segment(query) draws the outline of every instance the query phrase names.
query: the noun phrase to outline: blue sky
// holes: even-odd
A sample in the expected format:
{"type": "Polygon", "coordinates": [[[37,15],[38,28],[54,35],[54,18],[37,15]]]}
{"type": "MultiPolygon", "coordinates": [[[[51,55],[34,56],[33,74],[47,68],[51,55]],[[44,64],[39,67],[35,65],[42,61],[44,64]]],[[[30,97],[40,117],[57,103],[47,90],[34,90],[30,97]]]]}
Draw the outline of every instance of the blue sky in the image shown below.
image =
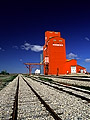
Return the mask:
{"type": "Polygon", "coordinates": [[[69,59],[73,59],[71,58],[77,59],[77,63],[82,66],[86,67],[87,71],[90,72],[90,20],[90,11],[89,0],[79,0],[81,1],[76,0],[70,1],[72,0],[67,1],[67,0],[58,1],[60,0],[53,1],[49,0],[41,1],[43,0],[30,0],[30,2],[25,1],[19,2],[21,1],[15,2],[1,1],[0,4],[0,71],[2,70],[6,70],[11,73],[25,73],[26,71],[26,67],[22,64],[25,62],[40,62],[40,55],[42,52],[42,47],[44,44],[44,37],[45,31],[56,31],[61,32],[61,37],[65,38],[66,44],[66,50],[67,58],[69,59]]]}

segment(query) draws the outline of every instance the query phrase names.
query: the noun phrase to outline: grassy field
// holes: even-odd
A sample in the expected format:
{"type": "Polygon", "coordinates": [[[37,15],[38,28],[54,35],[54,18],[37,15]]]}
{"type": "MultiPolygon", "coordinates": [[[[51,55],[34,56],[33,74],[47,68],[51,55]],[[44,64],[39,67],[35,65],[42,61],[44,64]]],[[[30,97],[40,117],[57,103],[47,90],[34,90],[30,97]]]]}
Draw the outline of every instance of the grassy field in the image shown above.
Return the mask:
{"type": "Polygon", "coordinates": [[[16,74],[12,74],[8,75],[0,75],[0,90],[4,88],[5,86],[9,84],[9,82],[10,82],[18,75],[16,74]]]}

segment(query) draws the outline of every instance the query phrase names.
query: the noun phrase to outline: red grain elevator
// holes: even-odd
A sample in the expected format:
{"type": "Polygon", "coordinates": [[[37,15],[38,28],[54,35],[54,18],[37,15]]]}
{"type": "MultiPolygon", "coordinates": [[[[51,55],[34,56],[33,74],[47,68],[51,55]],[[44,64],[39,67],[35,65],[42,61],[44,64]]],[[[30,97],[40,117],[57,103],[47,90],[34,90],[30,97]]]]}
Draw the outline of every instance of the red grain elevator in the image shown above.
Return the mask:
{"type": "MultiPolygon", "coordinates": [[[[78,64],[77,66],[77,61],[75,59],[71,60],[67,60],[66,57],[65,41],[66,40],[62,38],[60,32],[48,31],[46,31],[45,34],[45,45],[43,47],[43,56],[44,70],[44,74],[47,75],[56,75],[63,74],[67,74],[67,72],[70,73],[74,71],[74,73],[78,73],[77,72],[79,68],[78,64]]],[[[86,70],[83,66],[81,69],[86,70]]]]}

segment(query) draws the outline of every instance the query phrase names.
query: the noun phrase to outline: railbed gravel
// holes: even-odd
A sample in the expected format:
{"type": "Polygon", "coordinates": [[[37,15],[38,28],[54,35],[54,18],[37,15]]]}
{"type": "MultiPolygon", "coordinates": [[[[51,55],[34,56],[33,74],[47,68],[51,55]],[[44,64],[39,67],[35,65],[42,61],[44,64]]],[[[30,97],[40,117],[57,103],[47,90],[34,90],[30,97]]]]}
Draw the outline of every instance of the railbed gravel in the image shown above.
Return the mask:
{"type": "MultiPolygon", "coordinates": [[[[77,87],[73,87],[73,86],[68,86],[69,88],[66,87],[66,85],[60,84],[60,85],[59,84],[57,85],[53,83],[52,84],[46,81],[43,81],[43,82],[46,82],[48,84],[52,86],[55,86],[59,88],[62,88],[63,90],[68,91],[73,93],[87,98],[90,99],[90,91],[84,89],[78,88],[77,87]],[[73,90],[72,88],[78,89],[77,90],[73,90]],[[86,91],[88,91],[88,94],[87,93],[85,93],[86,91]],[[78,90],[81,90],[81,91],[78,91],[78,90]],[[62,85],[62,86],[59,86],[62,85]],[[71,88],[70,88],[71,87],[71,88]],[[84,91],[85,91],[85,92],[84,91]]],[[[39,78],[37,78],[37,81],[41,82],[41,80],[39,78]]]]}
{"type": "Polygon", "coordinates": [[[54,120],[54,119],[46,109],[36,96],[32,91],[30,88],[20,76],[19,83],[19,87],[18,102],[18,120],[54,120]]]}
{"type": "Polygon", "coordinates": [[[4,88],[0,91],[0,120],[8,120],[13,117],[11,115],[13,111],[13,107],[15,98],[14,99],[15,95],[17,86],[17,83],[18,77],[17,77],[4,88]]]}
{"type": "Polygon", "coordinates": [[[90,120],[90,103],[89,103],[86,101],[76,97],[68,94],[64,92],[57,90],[49,86],[43,84],[39,82],[33,80],[29,78],[25,78],[28,82],[37,92],[46,102],[47,103],[49,104],[52,109],[54,109],[54,110],[59,116],[59,118],[60,116],[62,120],[90,120]]]}
{"type": "MultiPolygon", "coordinates": [[[[74,85],[85,86],[90,87],[90,81],[88,82],[89,81],[84,81],[72,80],[68,78],[69,79],[56,78],[47,77],[49,78],[55,81],[56,81],[69,84],[74,85]]],[[[45,78],[47,78],[46,76],[45,78]]],[[[85,79],[86,79],[86,78],[85,77],[85,79]]]]}

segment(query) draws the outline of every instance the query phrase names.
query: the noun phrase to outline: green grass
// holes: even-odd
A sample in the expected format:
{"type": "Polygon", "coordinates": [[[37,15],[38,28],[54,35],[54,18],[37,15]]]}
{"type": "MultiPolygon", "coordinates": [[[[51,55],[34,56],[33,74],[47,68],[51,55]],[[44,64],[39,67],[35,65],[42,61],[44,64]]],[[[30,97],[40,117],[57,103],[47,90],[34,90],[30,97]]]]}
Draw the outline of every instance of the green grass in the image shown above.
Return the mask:
{"type": "Polygon", "coordinates": [[[1,90],[6,86],[10,83],[9,82],[13,81],[14,77],[15,79],[17,75],[16,74],[14,75],[6,75],[0,76],[0,90],[1,90]]]}
{"type": "Polygon", "coordinates": [[[54,80],[47,78],[39,77],[40,79],[45,81],[52,82],[54,80]]]}

